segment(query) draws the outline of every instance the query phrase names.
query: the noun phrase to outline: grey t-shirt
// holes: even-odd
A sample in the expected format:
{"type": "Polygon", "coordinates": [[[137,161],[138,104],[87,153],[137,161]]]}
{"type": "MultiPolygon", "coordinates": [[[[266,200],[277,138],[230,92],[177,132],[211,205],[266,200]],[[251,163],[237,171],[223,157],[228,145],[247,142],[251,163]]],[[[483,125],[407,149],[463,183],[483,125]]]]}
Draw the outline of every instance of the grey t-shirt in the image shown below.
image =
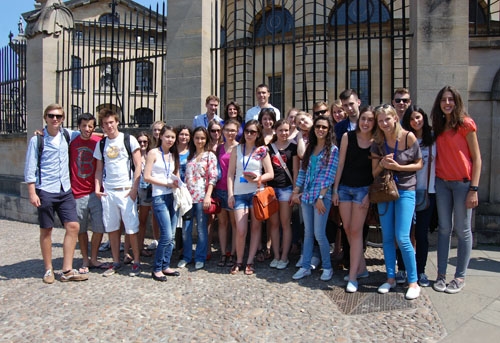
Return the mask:
{"type": "MultiPolygon", "coordinates": [[[[417,139],[412,146],[408,147],[404,150],[398,150],[395,160],[401,165],[407,165],[412,163],[417,160],[422,158],[422,154],[417,139]]],[[[411,172],[393,171],[393,174],[396,179],[397,176],[397,186],[399,190],[416,190],[416,172],[414,171],[411,172]]],[[[382,156],[389,154],[394,152],[394,148],[389,147],[387,152],[384,143],[380,146],[374,142],[371,147],[371,152],[377,155],[382,156]]]]}

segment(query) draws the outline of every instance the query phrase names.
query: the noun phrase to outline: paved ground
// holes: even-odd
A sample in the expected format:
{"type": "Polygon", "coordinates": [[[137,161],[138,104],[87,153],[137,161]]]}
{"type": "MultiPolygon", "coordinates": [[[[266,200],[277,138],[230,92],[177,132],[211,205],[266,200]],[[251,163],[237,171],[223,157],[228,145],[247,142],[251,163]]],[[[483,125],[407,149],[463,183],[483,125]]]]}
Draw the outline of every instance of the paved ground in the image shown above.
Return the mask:
{"type": "MultiPolygon", "coordinates": [[[[217,267],[218,252],[214,252],[213,257],[204,270],[196,271],[192,265],[182,270],[180,278],[170,278],[165,284],[151,280],[151,258],[144,259],[142,276],[133,278],[128,276],[128,267],[123,268],[120,274],[105,279],[99,272],[91,272],[87,282],[44,284],[41,280],[44,271],[38,244],[38,226],[0,219],[0,342],[61,342],[65,341],[88,342],[311,342],[447,342],[497,341],[500,332],[500,247],[483,247],[473,252],[465,289],[457,295],[438,294],[430,288],[424,289],[420,298],[412,302],[404,300],[404,286],[387,295],[376,294],[376,288],[384,278],[382,249],[368,247],[367,256],[371,276],[361,282],[360,292],[347,295],[343,290],[345,272],[337,271],[332,281],[326,283],[319,280],[320,272],[316,270],[311,277],[297,282],[290,279],[296,269],[292,265],[285,271],[270,270],[266,263],[258,264],[256,276],[228,275],[228,268],[217,267]]],[[[61,268],[63,230],[55,229],[53,242],[54,268],[61,268]]],[[[428,265],[428,275],[435,278],[436,245],[432,244],[428,265]]],[[[102,261],[110,261],[110,253],[101,253],[102,261]]],[[[74,266],[78,266],[82,263],[77,251],[74,266]]],[[[454,266],[450,265],[449,272],[453,272],[454,266]]],[[[451,257],[457,253],[453,248],[451,257]]]]}

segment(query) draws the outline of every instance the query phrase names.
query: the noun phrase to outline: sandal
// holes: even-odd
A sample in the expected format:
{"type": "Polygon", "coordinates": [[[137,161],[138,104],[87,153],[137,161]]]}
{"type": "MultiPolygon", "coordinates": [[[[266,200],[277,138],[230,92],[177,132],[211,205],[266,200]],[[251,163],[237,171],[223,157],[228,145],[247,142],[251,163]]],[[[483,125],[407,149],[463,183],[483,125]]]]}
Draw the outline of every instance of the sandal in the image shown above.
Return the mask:
{"type": "Polygon", "coordinates": [[[88,274],[89,272],[89,268],[88,266],[84,266],[82,265],[78,270],[79,274],[88,274]]]}
{"type": "Polygon", "coordinates": [[[233,265],[234,267],[235,261],[234,263],[235,257],[234,255],[229,255],[226,262],[226,266],[232,267],[233,265]]]}
{"type": "Polygon", "coordinates": [[[265,260],[265,251],[264,249],[259,251],[258,251],[256,255],[256,260],[259,262],[264,262],[265,260]]]}
{"type": "Polygon", "coordinates": [[[128,254],[125,255],[123,260],[124,264],[131,264],[133,262],[133,258],[128,254]]]}
{"type": "Polygon", "coordinates": [[[253,264],[247,264],[245,270],[245,275],[252,275],[256,272],[255,271],[253,264]]]}
{"type": "Polygon", "coordinates": [[[230,274],[234,275],[239,273],[239,272],[242,268],[242,263],[235,263],[231,269],[230,272],[230,274]]]}
{"type": "Polygon", "coordinates": [[[226,265],[227,257],[226,255],[221,255],[220,260],[217,265],[220,267],[224,267],[226,265]]]}

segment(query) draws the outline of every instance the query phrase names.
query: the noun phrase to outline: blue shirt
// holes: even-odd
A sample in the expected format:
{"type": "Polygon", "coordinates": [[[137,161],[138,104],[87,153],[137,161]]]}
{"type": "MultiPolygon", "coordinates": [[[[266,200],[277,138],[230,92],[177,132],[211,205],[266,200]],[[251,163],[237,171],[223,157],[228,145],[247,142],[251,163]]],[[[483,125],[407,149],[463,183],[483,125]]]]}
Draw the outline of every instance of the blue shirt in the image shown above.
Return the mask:
{"type": "MultiPolygon", "coordinates": [[[[32,137],[28,145],[24,174],[26,183],[35,183],[35,188],[51,193],[60,194],[61,188],[66,192],[71,189],[69,167],[69,161],[68,144],[61,131],[55,136],[50,136],[45,127],[44,131],[44,147],[40,162],[41,182],[38,173],[38,151],[37,136],[32,137]]],[[[72,140],[81,133],[80,132],[66,129],[69,133],[72,140]]]]}
{"type": "Polygon", "coordinates": [[[325,161],[323,157],[325,152],[324,148],[317,156],[311,156],[306,172],[301,168],[299,171],[298,177],[296,182],[296,186],[302,189],[301,201],[307,204],[314,204],[318,198],[322,189],[327,188],[327,192],[324,198],[331,201],[332,193],[332,186],[334,182],[338,164],[338,149],[334,144],[331,148],[330,153],[329,160],[325,161]]]}
{"type": "MultiPolygon", "coordinates": [[[[205,114],[201,114],[194,117],[192,127],[192,129],[194,129],[200,126],[207,128],[209,123],[208,117],[206,113],[205,114]]],[[[215,114],[213,119],[215,120],[222,125],[223,125],[223,120],[216,114],[215,114]]]]}

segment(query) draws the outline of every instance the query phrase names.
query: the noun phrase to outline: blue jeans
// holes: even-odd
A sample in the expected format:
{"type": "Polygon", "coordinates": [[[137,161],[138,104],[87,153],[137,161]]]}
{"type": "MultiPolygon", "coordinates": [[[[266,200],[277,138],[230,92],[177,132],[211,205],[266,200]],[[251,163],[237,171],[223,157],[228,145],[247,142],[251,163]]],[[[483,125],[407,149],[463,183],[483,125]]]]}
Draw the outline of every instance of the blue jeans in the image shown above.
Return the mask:
{"type": "Polygon", "coordinates": [[[387,278],[395,278],[396,260],[395,238],[402,253],[404,264],[407,270],[408,283],[413,283],[418,281],[415,254],[410,238],[410,233],[415,206],[415,191],[405,190],[399,190],[400,198],[394,201],[378,204],[378,208],[383,237],[383,249],[385,262],[386,266],[387,278]]]}
{"type": "Polygon", "coordinates": [[[415,238],[416,242],[416,254],[417,274],[425,273],[426,262],[428,257],[428,251],[429,243],[428,239],[429,227],[431,219],[434,209],[436,205],[436,195],[432,192],[429,196],[429,207],[424,210],[416,212],[415,238]]]}
{"type": "Polygon", "coordinates": [[[436,198],[438,214],[438,249],[437,253],[438,261],[438,275],[446,275],[452,230],[454,229],[458,238],[457,259],[455,278],[464,278],[469,263],[472,246],[472,236],[471,227],[472,209],[466,208],[466,198],[469,190],[470,182],[456,181],[445,181],[436,177],[436,198]]]}
{"type": "Polygon", "coordinates": [[[332,267],[330,257],[330,246],[326,234],[326,225],[331,205],[331,201],[324,201],[326,209],[325,214],[320,215],[316,209],[314,204],[307,204],[302,201],[301,205],[304,223],[304,234],[303,257],[303,261],[302,268],[307,269],[311,269],[311,260],[313,255],[314,239],[316,239],[318,243],[321,256],[322,264],[323,269],[331,269],[332,267]]]}
{"type": "Polygon", "coordinates": [[[158,241],[158,245],[156,250],[153,271],[158,272],[169,268],[174,244],[174,238],[175,234],[174,232],[177,222],[177,213],[174,209],[173,203],[174,201],[173,194],[162,195],[153,197],[153,201],[154,214],[159,226],[160,236],[158,241]]]}
{"type": "Polygon", "coordinates": [[[205,262],[207,256],[208,222],[208,216],[203,211],[203,203],[194,203],[192,208],[190,211],[192,216],[185,218],[182,235],[183,241],[183,259],[188,263],[192,261],[192,230],[194,218],[196,216],[197,226],[197,234],[198,238],[195,253],[195,262],[205,262]]]}

